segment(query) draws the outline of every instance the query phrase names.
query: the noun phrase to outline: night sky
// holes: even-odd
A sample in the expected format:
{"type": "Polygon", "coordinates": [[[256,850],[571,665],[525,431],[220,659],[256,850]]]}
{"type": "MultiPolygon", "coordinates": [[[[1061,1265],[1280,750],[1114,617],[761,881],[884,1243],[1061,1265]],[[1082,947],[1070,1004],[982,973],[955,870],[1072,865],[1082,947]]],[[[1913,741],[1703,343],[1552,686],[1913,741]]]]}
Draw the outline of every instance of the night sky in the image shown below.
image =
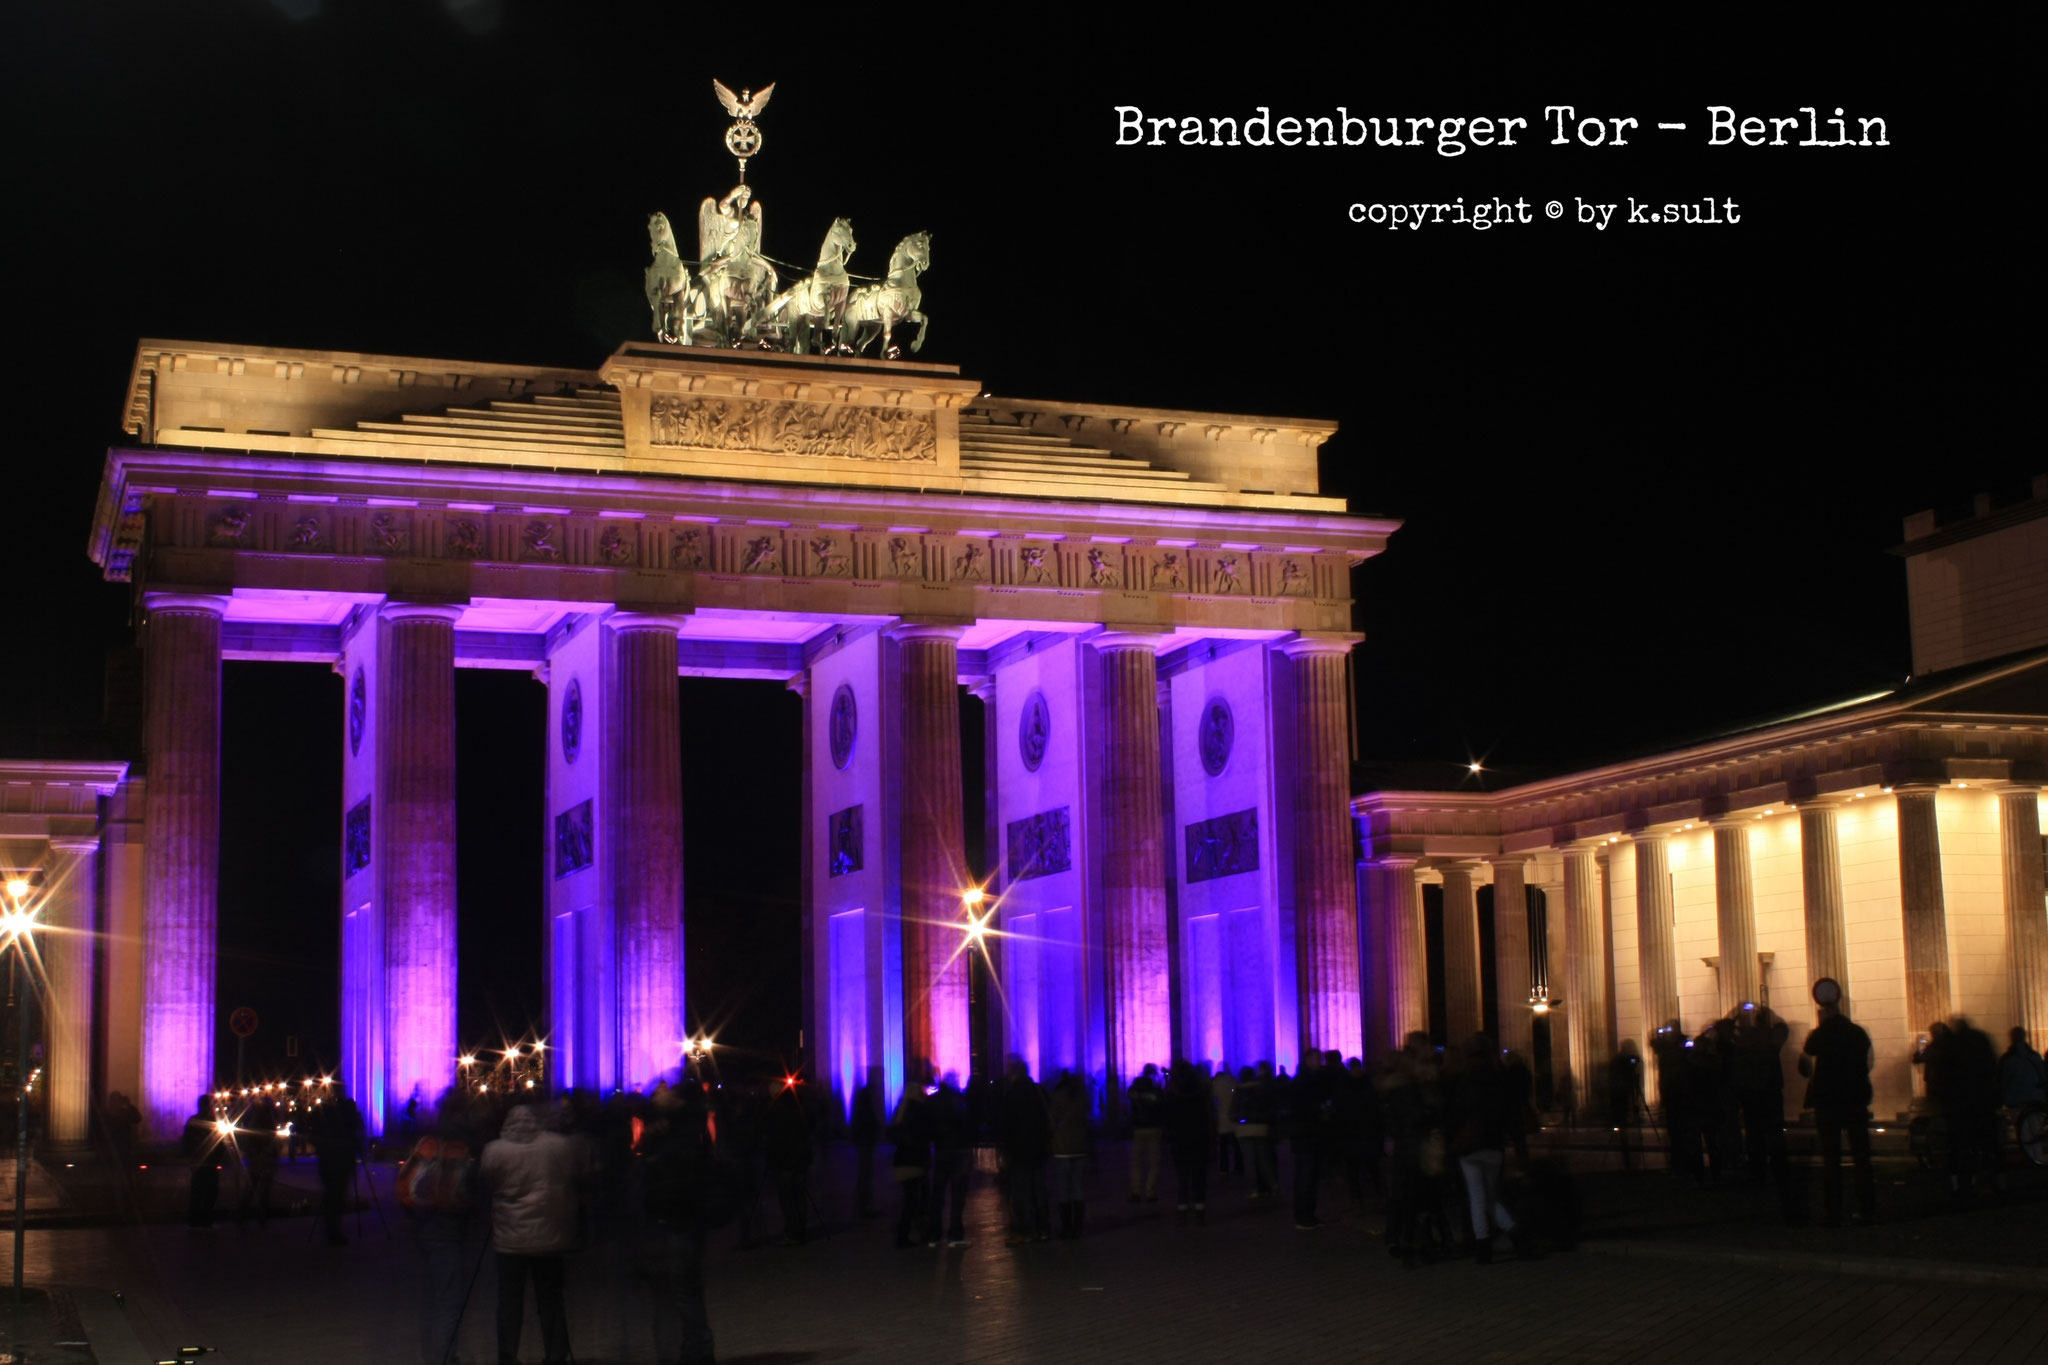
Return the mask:
{"type": "MultiPolygon", "coordinates": [[[[11,144],[9,643],[0,754],[132,757],[137,699],[127,590],[101,582],[83,547],[138,337],[591,367],[648,326],[640,289],[649,211],[683,222],[734,179],[709,81],[777,86],[750,179],[764,205],[768,253],[807,262],[835,214],[855,221],[868,273],[908,231],[935,232],[926,351],[1003,395],[1338,419],[1322,479],[1360,511],[1405,519],[1386,554],[1359,571],[1361,784],[1454,784],[1472,757],[1505,784],[1898,682],[1909,670],[1899,518],[2017,492],[2038,471],[2039,285],[2038,227],[2014,202],[2038,182],[2039,19],[1869,15],[1810,34],[1689,19],[1670,30],[1433,15],[1313,30],[1305,9],[1108,8],[980,30],[951,6],[809,7],[270,2],[218,5],[41,5],[16,9],[4,59],[11,144]],[[1514,148],[1117,148],[1117,104],[1164,116],[1328,115],[1528,118],[1514,148]],[[1889,148],[1706,147],[1707,105],[1770,117],[1813,105],[1887,120],[1889,148]],[[1396,233],[1347,221],[1350,204],[1524,198],[1533,224],[1396,233]],[[1737,225],[1581,227],[1574,201],[1737,201],[1737,225]],[[1550,146],[1549,104],[1640,120],[1626,147],[1550,146]]],[[[333,1037],[342,688],[321,668],[233,663],[226,666],[221,1006],[257,1005],[262,1055],[333,1037]]],[[[797,703],[774,684],[684,681],[691,1005],[743,1042],[785,1048],[796,1031],[797,703]]],[[[458,680],[464,1038],[521,1033],[540,1006],[542,688],[520,674],[464,672],[458,680]]]]}

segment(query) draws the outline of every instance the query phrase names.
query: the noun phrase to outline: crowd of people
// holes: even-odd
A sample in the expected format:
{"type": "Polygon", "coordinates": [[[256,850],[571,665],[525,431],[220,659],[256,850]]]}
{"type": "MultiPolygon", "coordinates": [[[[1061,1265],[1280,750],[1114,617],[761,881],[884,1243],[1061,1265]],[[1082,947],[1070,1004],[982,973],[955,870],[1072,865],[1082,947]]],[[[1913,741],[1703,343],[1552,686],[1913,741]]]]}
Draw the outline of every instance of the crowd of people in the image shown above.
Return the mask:
{"type": "MultiPolygon", "coordinates": [[[[736,1222],[740,1247],[767,1241],[761,1210],[772,1188],[781,1245],[804,1245],[825,1221],[811,1182],[821,1138],[843,1131],[857,1154],[852,1215],[877,1218],[876,1156],[897,1189],[895,1241],[900,1248],[967,1247],[966,1203],[978,1170],[993,1169],[1009,1246],[1086,1235],[1090,1200],[1108,1179],[1131,1204],[1157,1203],[1168,1186],[1179,1226],[1200,1229],[1222,1188],[1253,1206],[1279,1207],[1281,1151],[1289,1153],[1293,1226],[1317,1230],[1328,1190],[1384,1212],[1386,1250],[1411,1266],[1458,1254],[1485,1265],[1505,1247],[1524,1259],[1577,1240],[1577,1200],[1563,1163],[1529,1149],[1537,1119],[1531,1066],[1481,1034],[1446,1049],[1417,1032],[1374,1069],[1334,1052],[1305,1052],[1293,1074],[1267,1060],[1233,1069],[1189,1061],[1147,1066],[1120,1094],[1104,1094],[1070,1071],[1042,1083],[1015,1057],[1001,1077],[970,1081],[920,1068],[889,1110],[879,1072],[852,1096],[845,1126],[800,1074],[723,1084],[692,1069],[645,1095],[530,1097],[452,1089],[430,1110],[410,1106],[397,1192],[422,1257],[421,1360],[447,1361],[488,1252],[494,1264],[498,1355],[515,1360],[529,1292],[537,1308],[546,1362],[568,1361],[567,1258],[602,1241],[625,1245],[654,1290],[656,1346],[662,1360],[710,1360],[711,1336],[702,1276],[708,1234],[736,1222]],[[1098,1135],[1129,1135],[1127,1171],[1099,1170],[1098,1135]]],[[[1784,1112],[1789,1025],[1765,1006],[1749,1004],[1689,1037],[1674,1020],[1651,1041],[1657,1108],[1646,1105],[1642,1060],[1628,1044],[1581,1095],[1599,1101],[1633,1161],[1632,1131],[1654,1114],[1662,1119],[1672,1177],[1704,1188],[1736,1174],[1777,1188],[1789,1219],[1804,1216],[1788,1173],[1784,1112]]],[[[1925,1070],[1926,1124],[1959,1198],[1996,1180],[2001,1108],[2013,1114],[2048,1103],[2048,1069],[2017,1028],[2004,1055],[1960,1018],[1931,1029],[1915,1061],[1925,1070]]],[[[1871,1042],[1835,1000],[1825,1000],[1796,1060],[1823,1157],[1827,1221],[1843,1221],[1842,1153],[1850,1157],[1857,1220],[1876,1214],[1870,1164],[1871,1042]]],[[[238,1216],[267,1219],[280,1147],[274,1101],[261,1098],[231,1120],[205,1095],[186,1129],[193,1226],[211,1224],[226,1156],[244,1167],[238,1216]]],[[[365,1142],[361,1113],[338,1085],[304,1132],[318,1163],[326,1237],[339,1245],[365,1142]]]]}

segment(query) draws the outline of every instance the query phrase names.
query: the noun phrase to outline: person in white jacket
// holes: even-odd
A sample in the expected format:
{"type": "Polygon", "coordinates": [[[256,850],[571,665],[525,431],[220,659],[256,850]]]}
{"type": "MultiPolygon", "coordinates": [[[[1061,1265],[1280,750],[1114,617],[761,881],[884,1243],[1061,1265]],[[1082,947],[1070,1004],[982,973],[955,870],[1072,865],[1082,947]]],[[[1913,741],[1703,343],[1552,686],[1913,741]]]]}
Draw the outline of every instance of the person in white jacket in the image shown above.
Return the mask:
{"type": "Polygon", "coordinates": [[[576,1247],[579,1233],[578,1189],[583,1167],[578,1147],[565,1135],[548,1129],[546,1111],[539,1105],[521,1105],[509,1110],[499,1138],[483,1147],[479,1175],[491,1198],[492,1244],[496,1254],[498,1281],[497,1337],[500,1362],[517,1362],[527,1281],[531,1278],[541,1325],[545,1365],[568,1365],[570,1353],[564,1295],[565,1255],[576,1247]]]}

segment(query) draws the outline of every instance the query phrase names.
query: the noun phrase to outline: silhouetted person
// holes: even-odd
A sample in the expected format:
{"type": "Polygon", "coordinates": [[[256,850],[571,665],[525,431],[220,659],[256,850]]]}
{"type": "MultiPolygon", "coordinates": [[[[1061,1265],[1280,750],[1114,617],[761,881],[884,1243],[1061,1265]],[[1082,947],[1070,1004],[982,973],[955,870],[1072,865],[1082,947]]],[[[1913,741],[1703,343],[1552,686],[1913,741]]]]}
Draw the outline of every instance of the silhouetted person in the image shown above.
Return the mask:
{"type": "Polygon", "coordinates": [[[2000,1101],[2000,1081],[1997,1055],[1988,1035],[1974,1027],[1966,1017],[1958,1016],[1951,1023],[1951,1052],[1946,1069],[1946,1081],[1951,1169],[1957,1193],[1968,1194],[1977,1176],[1995,1182],[1998,1151],[1998,1108],[2000,1101]]]}
{"type": "MultiPolygon", "coordinates": [[[[1317,1199],[1324,1159],[1328,1147],[1334,1096],[1331,1089],[1335,1074],[1324,1063],[1324,1055],[1313,1049],[1304,1050],[1299,1071],[1291,1086],[1290,1110],[1294,1164],[1294,1203],[1295,1225],[1298,1230],[1312,1230],[1322,1226],[1317,1214],[1317,1199]]],[[[1341,1072],[1341,1057],[1336,1070],[1341,1072]]]]}
{"type": "Polygon", "coordinates": [[[1163,1145],[1162,1091],[1156,1064],[1146,1063],[1140,1077],[1130,1085],[1127,1094],[1132,1130],[1129,1201],[1156,1200],[1163,1145]]]}
{"type": "Polygon", "coordinates": [[[1012,1245],[1033,1239],[1046,1240],[1050,1234],[1045,1166],[1050,1154],[1050,1115],[1044,1091],[1032,1079],[1020,1058],[1011,1058],[1006,1085],[997,1110],[997,1138],[1011,1209],[1011,1232],[1007,1242],[1012,1245]]]}
{"type": "Polygon", "coordinates": [[[926,1232],[927,1242],[935,1245],[940,1239],[942,1227],[947,1244],[956,1248],[968,1246],[964,1225],[964,1211],[973,1169],[974,1136],[969,1117],[967,1098],[960,1089],[957,1074],[949,1071],[942,1076],[936,1093],[930,1097],[933,1138],[933,1172],[926,1232]]]}
{"type": "Polygon", "coordinates": [[[1390,1150],[1387,1250],[1412,1265],[1424,1249],[1442,1202],[1440,1184],[1445,1157],[1439,1068],[1427,1034],[1412,1032],[1378,1080],[1382,1117],[1390,1150]]]}
{"type": "Polygon", "coordinates": [[[345,1202],[353,1181],[355,1164],[362,1150],[364,1127],[361,1112],[342,1084],[335,1084],[323,1095],[308,1119],[309,1136],[313,1145],[322,1193],[322,1208],[326,1237],[330,1245],[345,1245],[341,1222],[345,1202]]]}
{"type": "Polygon", "coordinates": [[[1276,1167],[1272,1132],[1273,1104],[1270,1064],[1262,1061],[1255,1070],[1251,1065],[1241,1068],[1233,1095],[1231,1117],[1236,1127],[1239,1146],[1252,1172],[1254,1187],[1250,1197],[1255,1201],[1267,1200],[1273,1195],[1276,1182],[1276,1167]]]}
{"type": "Polygon", "coordinates": [[[1380,1186],[1380,1160],[1383,1144],[1376,1093],[1359,1060],[1354,1058],[1334,1073],[1333,1123],[1336,1149],[1340,1153],[1347,1185],[1355,1207],[1364,1210],[1368,1187],[1377,1193],[1380,1186]]]}
{"type": "Polygon", "coordinates": [[[1090,1118],[1088,1097],[1078,1075],[1064,1071],[1049,1097],[1049,1115],[1051,1126],[1051,1161],[1062,1236],[1080,1237],[1085,1223],[1086,1198],[1085,1175],[1090,1146],[1090,1118]]]}
{"type": "Polygon", "coordinates": [[[857,1164],[855,1186],[856,1215],[862,1218],[879,1217],[881,1212],[873,1203],[872,1178],[875,1150],[881,1136],[883,1104],[883,1094],[879,1068],[871,1068],[866,1082],[855,1093],[849,1123],[849,1135],[855,1147],[857,1164]]]}
{"type": "Polygon", "coordinates": [[[1747,1002],[1737,1013],[1735,1028],[1735,1074],[1739,1103],[1746,1140],[1750,1184],[1759,1186],[1766,1181],[1766,1169],[1776,1186],[1788,1220],[1796,1214],[1791,1201],[1790,1171],[1784,1129],[1783,1067],[1782,1051],[1789,1038],[1789,1027],[1766,1007],[1747,1002]]]}
{"type": "Polygon", "coordinates": [[[1634,1041],[1625,1039],[1609,1065],[1606,1088],[1610,1123],[1614,1131],[1624,1171],[1634,1168],[1636,1128],[1644,1108],[1641,1060],[1634,1041]]]}
{"type": "Polygon", "coordinates": [[[637,1148],[641,1199],[653,1225],[645,1254],[654,1292],[654,1333],[657,1359],[691,1365],[711,1365],[714,1355],[702,1274],[707,1234],[713,1220],[713,1207],[718,1179],[715,1148],[701,1086],[687,1077],[681,1086],[658,1085],[653,1094],[637,1148]]]}
{"type": "MultiPolygon", "coordinates": [[[[888,1130],[894,1146],[891,1172],[900,1192],[899,1215],[895,1244],[901,1249],[923,1245],[922,1235],[929,1189],[933,1131],[927,1088],[916,1085],[907,1086],[888,1130]]],[[[929,1091],[936,1093],[936,1084],[929,1084],[929,1091]]],[[[915,1068],[913,1074],[923,1074],[923,1068],[915,1068]]]]}
{"type": "Polygon", "coordinates": [[[1206,1223],[1206,1189],[1211,1140],[1215,1128],[1212,1092],[1193,1064],[1184,1059],[1174,1062],[1160,1104],[1163,1138],[1176,1172],[1177,1221],[1185,1224],[1191,1216],[1198,1225],[1206,1223]]]}
{"type": "Polygon", "coordinates": [[[807,1240],[811,1173],[815,1154],[814,1131],[807,1094],[799,1074],[786,1078],[770,1100],[761,1140],[767,1167],[776,1188],[782,1223],[782,1244],[799,1246],[807,1240]]]}
{"type": "Polygon", "coordinates": [[[563,1134],[548,1130],[543,1106],[525,1103],[509,1110],[499,1138],[483,1148],[478,1175],[492,1197],[492,1246],[496,1253],[498,1285],[497,1340],[500,1362],[517,1362],[526,1286],[531,1281],[542,1332],[545,1365],[568,1365],[570,1352],[564,1291],[567,1253],[576,1248],[579,1228],[579,1186],[583,1173],[576,1146],[563,1134]]]}
{"type": "Polygon", "coordinates": [[[261,1225],[267,1225],[275,1176],[280,1157],[280,1139],[277,1131],[283,1121],[275,1100],[265,1095],[245,1112],[238,1127],[242,1130],[236,1143],[248,1177],[236,1213],[237,1223],[244,1222],[253,1212],[261,1225]]]}
{"type": "Polygon", "coordinates": [[[1671,1020],[1656,1031],[1651,1043],[1658,1085],[1662,1118],[1666,1132],[1668,1170],[1674,1180],[1688,1180],[1697,1185],[1704,1185],[1698,1117],[1693,1100],[1689,1053],[1693,1045],[1676,1020],[1671,1020]]]}
{"type": "Polygon", "coordinates": [[[738,1249],[747,1249],[761,1242],[759,1222],[762,1184],[764,1099],[757,1084],[730,1087],[722,1092],[728,1102],[717,1111],[719,1148],[729,1174],[736,1176],[738,1203],[738,1249]]]}
{"type": "Polygon", "coordinates": [[[1245,1154],[1234,1116],[1237,1078],[1227,1065],[1219,1064],[1210,1081],[1213,1110],[1216,1116],[1218,1174],[1241,1175],[1245,1172],[1245,1154]]]}
{"type": "Polygon", "coordinates": [[[2030,1046],[2026,1029],[2015,1025],[2010,1031],[2008,1048],[2000,1059],[2000,1085],[2002,1102],[2006,1108],[2016,1114],[2030,1105],[2048,1103],[2048,1068],[2041,1055],[2030,1046]]]}
{"type": "Polygon", "coordinates": [[[1529,1162],[1528,1134],[1534,1118],[1534,1075],[1527,1061],[1517,1052],[1510,1051],[1502,1057],[1502,1066],[1508,1110],[1508,1135],[1519,1164],[1526,1168],[1529,1162]]]}
{"type": "Polygon", "coordinates": [[[222,1158],[222,1136],[212,1112],[213,1096],[207,1094],[199,1097],[196,1113],[187,1120],[180,1142],[181,1150],[191,1165],[188,1204],[188,1226],[197,1229],[211,1229],[219,1193],[219,1162],[222,1158]]]}
{"type": "Polygon", "coordinates": [[[1481,1265],[1492,1262],[1494,1233],[1502,1232],[1516,1239],[1516,1221],[1498,1197],[1507,1136],[1507,1086],[1492,1039],[1479,1033],[1467,1044],[1461,1068],[1447,1098],[1450,1106],[1447,1128],[1468,1197],[1475,1258],[1481,1265]]]}
{"type": "Polygon", "coordinates": [[[433,1127],[412,1146],[397,1175],[398,1197],[424,1265],[421,1308],[421,1365],[450,1365],[475,1261],[466,1248],[476,1204],[476,1141],[468,1126],[468,1113],[462,1086],[456,1085],[442,1095],[433,1127]]]}
{"type": "Polygon", "coordinates": [[[1843,1202],[1841,1166],[1842,1145],[1846,1137],[1855,1177],[1858,1222],[1867,1222],[1875,1216],[1875,1196],[1869,1131],[1872,1054],[1870,1037],[1832,1002],[1820,1005],[1820,1022],[1804,1039],[1801,1072],[1810,1076],[1806,1100],[1814,1111],[1816,1131],[1822,1153],[1825,1220],[1830,1227],[1841,1223],[1843,1202]]]}

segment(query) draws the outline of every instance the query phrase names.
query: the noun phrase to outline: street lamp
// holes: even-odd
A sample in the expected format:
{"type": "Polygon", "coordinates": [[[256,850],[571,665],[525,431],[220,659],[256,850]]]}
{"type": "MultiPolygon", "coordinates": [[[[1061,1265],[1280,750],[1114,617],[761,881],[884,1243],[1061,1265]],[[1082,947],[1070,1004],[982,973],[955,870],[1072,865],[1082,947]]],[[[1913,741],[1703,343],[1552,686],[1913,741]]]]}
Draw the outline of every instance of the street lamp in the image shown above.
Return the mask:
{"type": "Polygon", "coordinates": [[[9,970],[8,1008],[17,1032],[17,1117],[13,1238],[13,1292],[16,1305],[24,1303],[23,1276],[25,1228],[25,1195],[28,1173],[29,1035],[19,980],[22,958],[31,946],[35,909],[25,903],[32,887],[27,880],[15,876],[6,883],[7,902],[0,909],[0,949],[8,952],[9,970]]]}

